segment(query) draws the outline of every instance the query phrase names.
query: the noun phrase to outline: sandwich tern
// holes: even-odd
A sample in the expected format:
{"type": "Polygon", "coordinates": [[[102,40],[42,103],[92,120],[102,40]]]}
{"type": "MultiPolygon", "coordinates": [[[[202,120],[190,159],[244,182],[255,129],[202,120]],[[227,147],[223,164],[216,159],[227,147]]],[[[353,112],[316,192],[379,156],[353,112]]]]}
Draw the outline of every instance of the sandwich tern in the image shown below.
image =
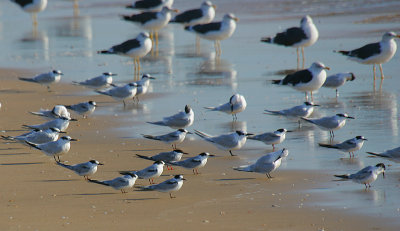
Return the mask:
{"type": "Polygon", "coordinates": [[[181,111],[173,115],[168,117],[164,117],[162,121],[152,122],[148,122],[148,123],[156,125],[167,126],[176,129],[184,128],[188,127],[192,125],[194,121],[194,112],[192,108],[188,105],[186,105],[184,111],[181,111]]]}
{"type": "Polygon", "coordinates": [[[395,162],[400,163],[400,147],[398,147],[393,149],[387,150],[381,153],[367,152],[369,154],[376,156],[382,157],[395,162]]]}
{"type": "Polygon", "coordinates": [[[234,121],[237,120],[237,116],[236,114],[241,112],[245,110],[247,106],[247,103],[243,95],[237,94],[235,94],[230,97],[229,102],[216,107],[204,107],[212,111],[218,111],[233,115],[232,116],[234,121]]]}
{"type": "Polygon", "coordinates": [[[65,106],[66,108],[71,110],[81,115],[85,118],[89,115],[93,113],[96,108],[96,102],[92,101],[87,101],[89,102],[84,102],[72,105],[67,105],[65,106]]]}
{"type": "Polygon", "coordinates": [[[98,90],[99,89],[105,88],[111,86],[111,85],[113,81],[113,76],[117,76],[117,74],[109,72],[103,72],[102,75],[91,78],[84,81],[79,82],[73,81],[74,84],[81,85],[90,88],[98,90]]]}
{"type": "Polygon", "coordinates": [[[126,105],[125,100],[126,99],[133,99],[135,96],[137,92],[137,84],[135,83],[130,83],[123,86],[116,86],[112,88],[105,91],[100,91],[96,90],[96,92],[105,95],[110,96],[116,100],[119,101],[123,101],[124,106],[126,105]]]}
{"type": "Polygon", "coordinates": [[[116,190],[120,190],[123,193],[127,193],[125,190],[133,187],[137,179],[138,178],[136,174],[130,173],[126,173],[126,175],[118,177],[115,178],[111,180],[101,181],[89,179],[88,178],[89,182],[90,182],[99,184],[112,187],[113,188],[116,190]]]}
{"type": "Polygon", "coordinates": [[[149,135],[143,135],[144,138],[161,141],[168,144],[172,144],[172,146],[176,151],[176,145],[184,141],[186,134],[193,134],[184,129],[179,129],[175,131],[164,135],[155,136],[149,135]]]}
{"type": "Polygon", "coordinates": [[[287,131],[284,127],[273,132],[268,132],[257,135],[247,137],[249,138],[247,139],[257,140],[262,142],[268,145],[272,145],[274,151],[275,149],[275,144],[279,144],[283,142],[285,140],[287,131]]]}
{"type": "Polygon", "coordinates": [[[355,77],[353,73],[349,72],[344,72],[346,73],[339,73],[332,75],[328,76],[325,81],[322,87],[328,88],[335,89],[336,93],[336,97],[338,97],[338,88],[344,85],[347,81],[351,81],[355,80],[355,77]]]}
{"type": "MultiPolygon", "coordinates": [[[[179,149],[175,149],[175,150],[168,152],[162,152],[152,156],[146,156],[138,154],[135,155],[138,157],[144,159],[155,161],[164,161],[166,164],[167,162],[167,169],[170,170],[168,163],[171,162],[173,162],[180,161],[184,153],[185,154],[189,154],[179,149]]],[[[172,167],[171,168],[172,170],[172,167]]]]}
{"type": "Polygon", "coordinates": [[[96,173],[98,165],[103,165],[103,164],[96,160],[90,160],[90,161],[73,165],[68,165],[60,162],[56,162],[57,164],[58,165],[73,171],[80,176],[83,176],[85,180],[89,180],[89,176],[90,176],[96,173]]]}
{"type": "Polygon", "coordinates": [[[357,136],[355,137],[347,140],[341,143],[335,144],[325,144],[319,143],[320,146],[328,148],[332,148],[337,149],[343,152],[348,152],[350,156],[351,157],[349,158],[354,157],[354,152],[360,150],[362,147],[364,143],[367,139],[366,139],[362,136],[357,136]]]}
{"type": "Polygon", "coordinates": [[[181,161],[173,162],[169,162],[169,164],[182,167],[188,169],[192,169],[194,175],[195,173],[195,175],[199,174],[198,169],[203,167],[206,165],[208,157],[213,156],[215,156],[205,152],[203,152],[198,155],[181,161]]]}
{"type": "Polygon", "coordinates": [[[77,139],[73,139],[69,136],[64,136],[57,140],[58,141],[53,141],[41,144],[36,144],[26,141],[24,142],[28,145],[41,151],[48,156],[53,156],[54,160],[60,162],[60,155],[66,153],[70,150],[70,142],[73,141],[77,141],[77,139]],[[58,160],[55,160],[57,156],[58,160]]]}
{"type": "Polygon", "coordinates": [[[29,112],[32,114],[45,117],[52,119],[56,119],[61,117],[65,117],[66,118],[71,119],[70,114],[67,109],[64,105],[55,105],[52,110],[42,109],[41,108],[39,112],[29,112]]]}
{"type": "Polygon", "coordinates": [[[24,134],[17,136],[1,136],[3,139],[8,140],[13,140],[25,143],[25,141],[36,144],[41,144],[49,142],[58,140],[59,136],[59,133],[64,133],[66,132],[62,132],[57,128],[52,128],[54,127],[43,130],[34,130],[24,134]]]}
{"type": "Polygon", "coordinates": [[[366,188],[366,189],[370,187],[371,187],[370,183],[374,182],[377,178],[380,173],[382,173],[384,178],[384,173],[386,168],[384,164],[382,163],[378,163],[377,165],[373,166],[368,166],[364,168],[356,173],[352,174],[338,175],[333,175],[336,177],[348,180],[352,180],[352,181],[357,183],[364,184],[366,188]]]}
{"type": "Polygon", "coordinates": [[[42,124],[34,125],[23,125],[23,127],[31,129],[41,130],[45,130],[51,128],[58,128],[59,130],[64,132],[68,127],[70,121],[78,121],[75,119],[69,119],[65,117],[60,117],[60,118],[52,120],[42,124]]]}
{"type": "Polygon", "coordinates": [[[148,179],[150,184],[154,184],[154,178],[160,177],[163,171],[163,168],[165,164],[163,161],[155,161],[152,165],[145,168],[141,170],[135,171],[120,171],[119,173],[123,175],[125,175],[129,173],[134,174],[136,174],[139,179],[148,179]]]}
{"type": "Polygon", "coordinates": [[[158,184],[155,184],[143,187],[142,189],[145,190],[149,190],[163,192],[169,192],[170,198],[174,198],[176,197],[172,196],[172,192],[180,190],[183,184],[183,181],[186,180],[182,175],[175,175],[174,177],[158,184]]]}
{"type": "Polygon", "coordinates": [[[61,80],[61,75],[63,75],[63,73],[59,70],[54,70],[47,73],[43,73],[38,75],[31,78],[27,78],[19,77],[20,80],[30,82],[36,83],[47,86],[48,91],[50,91],[50,84],[57,83],[61,80]]]}
{"type": "Polygon", "coordinates": [[[335,114],[337,115],[326,117],[325,117],[318,119],[311,119],[301,118],[304,120],[308,122],[312,123],[316,125],[320,128],[324,130],[326,130],[330,132],[330,136],[331,138],[334,137],[334,131],[339,129],[343,127],[345,125],[346,121],[346,119],[356,119],[353,117],[349,116],[346,114],[335,114]]]}

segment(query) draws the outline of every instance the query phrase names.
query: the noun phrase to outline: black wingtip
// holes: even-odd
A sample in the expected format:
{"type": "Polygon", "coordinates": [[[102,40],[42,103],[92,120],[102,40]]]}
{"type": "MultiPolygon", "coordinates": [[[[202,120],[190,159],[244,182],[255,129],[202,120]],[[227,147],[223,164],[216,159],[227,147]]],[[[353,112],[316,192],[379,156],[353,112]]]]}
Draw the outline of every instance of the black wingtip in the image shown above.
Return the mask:
{"type": "Polygon", "coordinates": [[[281,80],[271,80],[272,84],[280,84],[281,82],[281,80]]]}
{"type": "Polygon", "coordinates": [[[263,42],[268,43],[272,43],[272,38],[270,37],[263,37],[263,39],[262,37],[260,41],[263,42]]]}

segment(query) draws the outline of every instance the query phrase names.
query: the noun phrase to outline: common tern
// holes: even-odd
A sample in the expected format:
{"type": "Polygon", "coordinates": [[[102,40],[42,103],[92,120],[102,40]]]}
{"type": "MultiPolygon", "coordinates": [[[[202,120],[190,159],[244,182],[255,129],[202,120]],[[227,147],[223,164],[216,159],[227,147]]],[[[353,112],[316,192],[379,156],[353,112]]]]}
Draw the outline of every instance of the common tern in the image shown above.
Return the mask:
{"type": "Polygon", "coordinates": [[[73,165],[68,165],[60,162],[56,162],[57,164],[58,165],[73,171],[80,176],[82,176],[87,180],[89,180],[89,176],[90,176],[96,173],[98,165],[103,165],[103,164],[96,160],[90,160],[90,161],[73,165]]]}
{"type": "Polygon", "coordinates": [[[341,143],[335,144],[327,144],[319,143],[320,146],[328,148],[332,148],[337,149],[343,152],[348,152],[350,156],[350,157],[354,157],[354,152],[360,150],[362,147],[364,143],[367,139],[366,139],[362,136],[357,136],[355,137],[347,140],[341,143]]]}
{"type": "Polygon", "coordinates": [[[326,130],[330,132],[330,137],[334,137],[334,131],[339,129],[343,127],[345,125],[346,121],[346,119],[356,119],[353,117],[349,116],[346,114],[341,114],[341,113],[333,116],[320,118],[321,119],[311,119],[301,118],[304,120],[308,122],[312,123],[316,125],[320,128],[324,130],[326,130]]]}
{"type": "Polygon", "coordinates": [[[198,155],[181,161],[174,162],[170,162],[168,163],[175,166],[179,166],[188,169],[192,169],[194,175],[195,173],[195,175],[199,174],[198,169],[203,167],[206,165],[208,157],[213,156],[206,152],[203,152],[198,155]]]}
{"type": "Polygon", "coordinates": [[[137,175],[139,179],[148,179],[150,184],[154,184],[154,178],[160,177],[163,171],[163,168],[165,164],[163,161],[157,161],[152,164],[152,165],[145,168],[141,170],[135,171],[120,171],[120,174],[125,175],[131,173],[131,174],[135,174],[137,175]]]}
{"type": "Polygon", "coordinates": [[[123,193],[127,193],[125,190],[133,187],[137,179],[138,178],[136,174],[128,173],[126,175],[114,178],[115,179],[105,181],[101,181],[89,179],[88,178],[89,182],[90,182],[99,184],[112,187],[113,188],[116,190],[120,190],[123,193]]]}
{"type": "Polygon", "coordinates": [[[166,164],[167,162],[167,168],[169,171],[169,167],[168,163],[171,162],[173,162],[180,161],[184,153],[185,154],[189,154],[179,149],[175,149],[175,150],[168,152],[162,152],[152,156],[146,156],[138,154],[135,155],[138,157],[144,159],[155,161],[164,161],[166,164]]]}
{"type": "Polygon", "coordinates": [[[285,140],[287,131],[284,127],[273,132],[268,132],[257,135],[247,137],[249,138],[247,139],[257,140],[262,142],[268,145],[272,145],[273,149],[275,149],[275,144],[279,144],[283,142],[285,140]]]}
{"type": "Polygon", "coordinates": [[[398,147],[393,149],[392,149],[384,151],[384,152],[380,153],[370,152],[366,152],[369,154],[376,156],[382,157],[395,162],[400,163],[400,147],[398,147]]]}
{"type": "Polygon", "coordinates": [[[247,106],[247,103],[243,95],[237,94],[235,94],[230,97],[229,102],[216,107],[204,107],[212,111],[218,111],[223,112],[229,114],[231,114],[233,118],[233,120],[237,120],[237,116],[236,114],[241,112],[245,110],[247,106]]]}
{"type": "Polygon", "coordinates": [[[176,114],[173,115],[168,117],[164,117],[162,121],[152,122],[148,122],[148,123],[156,125],[167,126],[176,129],[184,128],[188,127],[192,125],[194,121],[194,112],[192,108],[188,105],[186,105],[184,111],[181,111],[176,114]]]}
{"type": "Polygon", "coordinates": [[[126,105],[125,100],[128,99],[133,99],[135,96],[137,92],[137,84],[135,83],[130,83],[123,86],[116,86],[108,90],[104,91],[97,91],[96,89],[96,92],[104,95],[110,96],[116,100],[119,101],[123,101],[124,106],[126,105]]]}
{"type": "Polygon", "coordinates": [[[266,114],[281,115],[281,116],[297,118],[300,126],[300,118],[306,118],[310,116],[313,112],[314,111],[314,107],[320,106],[320,105],[312,103],[313,102],[304,102],[303,104],[286,109],[280,110],[279,111],[265,110],[266,114]]]}
{"type": "Polygon", "coordinates": [[[117,74],[109,72],[103,72],[102,75],[91,78],[84,81],[79,82],[73,81],[74,84],[81,85],[89,88],[96,89],[100,89],[105,88],[111,86],[111,85],[113,81],[113,76],[117,76],[117,74]]]}
{"type": "Polygon", "coordinates": [[[333,175],[336,177],[344,179],[352,180],[352,181],[357,183],[364,184],[366,188],[367,188],[371,187],[370,183],[374,182],[377,178],[380,173],[382,173],[384,178],[384,173],[386,168],[384,164],[382,163],[378,163],[377,165],[373,166],[368,166],[364,168],[356,173],[352,174],[338,175],[333,175]]]}
{"type": "Polygon", "coordinates": [[[161,141],[168,144],[172,144],[172,146],[175,150],[176,149],[176,145],[184,141],[186,134],[193,134],[184,129],[179,129],[175,131],[164,135],[155,136],[149,135],[143,135],[144,138],[161,141]]]}
{"type": "Polygon", "coordinates": [[[71,110],[81,115],[85,118],[89,115],[93,113],[95,110],[97,105],[96,102],[92,101],[87,101],[89,102],[84,102],[72,105],[67,105],[65,106],[66,108],[71,110]]]}
{"type": "Polygon", "coordinates": [[[57,83],[61,80],[61,75],[63,75],[63,73],[59,70],[54,70],[47,73],[43,73],[38,75],[31,78],[27,78],[19,77],[20,80],[30,82],[36,83],[47,86],[49,92],[50,90],[50,84],[57,83]]]}
{"type": "Polygon", "coordinates": [[[328,88],[335,89],[336,93],[336,97],[338,97],[338,88],[344,85],[347,81],[351,81],[355,80],[355,77],[353,73],[349,72],[344,72],[346,73],[339,73],[332,75],[328,76],[325,81],[322,87],[328,88]]]}
{"type": "Polygon", "coordinates": [[[31,129],[41,130],[45,130],[51,128],[57,128],[61,131],[65,131],[68,128],[70,120],[71,121],[76,121],[76,119],[69,119],[64,117],[60,117],[60,118],[52,120],[42,124],[36,125],[23,125],[23,127],[31,129]]]}
{"type": "Polygon", "coordinates": [[[54,160],[60,162],[60,155],[67,153],[70,149],[70,142],[73,141],[78,141],[75,139],[73,139],[69,136],[64,136],[57,140],[58,141],[53,141],[41,144],[36,144],[26,141],[24,142],[28,145],[41,151],[48,156],[53,156],[54,160]],[[57,156],[58,160],[56,158],[57,156]]]}
{"type": "Polygon", "coordinates": [[[8,140],[13,140],[25,143],[25,141],[36,144],[41,144],[49,142],[58,140],[59,136],[59,133],[64,133],[66,132],[62,132],[57,128],[48,128],[50,129],[42,130],[34,130],[30,132],[17,136],[1,136],[3,139],[8,140]]]}
{"type": "Polygon", "coordinates": [[[182,175],[175,175],[174,177],[158,184],[155,184],[143,187],[142,189],[145,190],[152,190],[162,192],[168,192],[170,196],[170,198],[174,198],[176,197],[172,196],[172,192],[180,190],[181,186],[182,187],[184,179],[182,175]]]}

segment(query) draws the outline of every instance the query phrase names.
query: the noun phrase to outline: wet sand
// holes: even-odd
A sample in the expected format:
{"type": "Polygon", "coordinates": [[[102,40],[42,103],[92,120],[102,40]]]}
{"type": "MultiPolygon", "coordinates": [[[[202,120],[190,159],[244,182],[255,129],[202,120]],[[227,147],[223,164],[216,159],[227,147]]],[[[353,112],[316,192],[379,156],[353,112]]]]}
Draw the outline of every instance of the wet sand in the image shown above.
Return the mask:
{"type": "MultiPolygon", "coordinates": [[[[46,156],[40,152],[16,143],[2,142],[0,153],[0,199],[2,208],[0,212],[0,230],[56,230],[60,229],[75,230],[120,230],[124,229],[143,230],[154,230],[158,229],[171,230],[272,230],[398,230],[398,223],[384,215],[378,216],[356,215],[350,211],[319,205],[320,201],[329,201],[334,204],[334,198],[325,197],[312,191],[333,184],[331,174],[325,174],[321,171],[291,170],[279,169],[272,174],[273,179],[268,180],[264,175],[238,172],[231,168],[242,164],[241,157],[246,151],[240,151],[238,157],[232,157],[226,152],[219,151],[207,144],[207,149],[218,156],[210,159],[199,175],[193,175],[191,171],[178,168],[166,172],[155,182],[160,182],[175,174],[183,174],[187,180],[180,191],[175,193],[176,199],[170,199],[168,193],[134,191],[124,194],[107,187],[87,182],[82,178],[55,164],[53,158],[46,156]]],[[[71,123],[67,134],[80,140],[71,145],[70,153],[61,156],[61,160],[71,164],[96,159],[104,163],[92,178],[97,179],[111,179],[118,176],[118,171],[140,169],[151,164],[151,162],[133,157],[135,153],[149,155],[166,150],[171,150],[169,146],[151,141],[130,138],[129,133],[117,132],[111,128],[132,114],[112,115],[95,114],[87,119],[83,119],[73,114],[79,121],[71,123]]],[[[3,135],[17,135],[23,132],[19,125],[41,123],[46,120],[27,113],[42,108],[52,108],[56,103],[68,104],[91,99],[104,105],[116,103],[104,96],[83,96],[79,93],[83,89],[67,84],[58,84],[51,88],[55,91],[48,93],[45,87],[16,80],[16,76],[24,76],[34,73],[28,70],[0,69],[1,91],[1,129],[3,135]]],[[[197,140],[189,140],[178,146],[193,156],[203,151],[204,143],[197,140]]],[[[136,185],[148,185],[148,180],[138,180],[136,185]]]]}

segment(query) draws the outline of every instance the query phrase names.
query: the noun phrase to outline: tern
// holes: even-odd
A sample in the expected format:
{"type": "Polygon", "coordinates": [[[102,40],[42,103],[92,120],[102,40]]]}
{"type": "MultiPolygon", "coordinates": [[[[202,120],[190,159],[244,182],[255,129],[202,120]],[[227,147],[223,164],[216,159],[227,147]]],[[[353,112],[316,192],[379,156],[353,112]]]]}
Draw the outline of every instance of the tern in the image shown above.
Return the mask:
{"type": "Polygon", "coordinates": [[[126,175],[112,179],[113,180],[101,181],[89,179],[88,178],[89,182],[90,182],[99,184],[112,187],[113,188],[116,190],[120,190],[123,193],[127,193],[125,190],[133,187],[135,183],[137,178],[138,178],[137,175],[131,173],[127,173],[126,175]]]}
{"type": "Polygon", "coordinates": [[[167,126],[176,129],[184,128],[188,127],[192,125],[194,121],[194,112],[192,108],[188,105],[186,105],[184,111],[181,111],[176,114],[173,115],[168,117],[164,117],[162,121],[152,122],[148,122],[148,123],[156,125],[167,126]]]}
{"type": "Polygon", "coordinates": [[[172,192],[180,190],[183,184],[183,181],[186,180],[182,175],[175,175],[174,177],[163,182],[158,184],[155,184],[143,187],[142,189],[145,190],[149,190],[163,192],[168,192],[170,196],[170,198],[174,198],[176,197],[172,196],[172,192]]]}
{"type": "Polygon", "coordinates": [[[144,138],[161,141],[165,143],[172,144],[172,146],[175,150],[176,149],[176,145],[184,141],[186,134],[193,134],[184,129],[179,129],[175,131],[164,135],[155,136],[149,135],[143,135],[144,138]]]}
{"type": "MultiPolygon", "coordinates": [[[[162,152],[152,156],[146,156],[138,154],[135,155],[138,157],[144,159],[155,161],[164,161],[165,163],[174,162],[180,161],[184,153],[185,154],[189,154],[179,149],[175,149],[175,150],[168,152],[162,152]]],[[[167,168],[169,171],[169,166],[167,163],[167,168]]]]}
{"type": "Polygon", "coordinates": [[[41,130],[45,130],[51,128],[58,128],[59,130],[64,132],[68,127],[70,121],[78,121],[75,119],[69,119],[64,117],[60,117],[60,118],[52,120],[42,124],[34,125],[23,125],[23,127],[31,129],[41,130]]]}
{"type": "Polygon", "coordinates": [[[103,165],[103,164],[96,160],[90,160],[90,161],[73,165],[68,165],[60,162],[56,162],[57,164],[58,165],[73,171],[80,176],[83,176],[85,180],[89,180],[89,176],[90,176],[96,173],[98,165],[103,165]]]}
{"type": "Polygon", "coordinates": [[[135,83],[130,83],[123,86],[116,86],[108,90],[104,91],[95,91],[98,93],[105,95],[110,96],[116,100],[119,101],[123,101],[124,106],[126,106],[125,100],[128,99],[133,99],[133,97],[135,97],[137,90],[137,84],[135,83]]]}
{"type": "Polygon", "coordinates": [[[237,120],[237,116],[236,114],[241,112],[245,110],[247,106],[247,103],[244,97],[245,96],[243,96],[239,94],[235,94],[230,97],[229,102],[216,107],[205,107],[205,109],[208,109],[212,111],[218,111],[233,115],[232,116],[234,121],[237,120]]]}
{"type": "Polygon", "coordinates": [[[165,164],[163,161],[157,161],[152,164],[152,165],[141,170],[135,171],[120,171],[119,173],[123,175],[130,174],[136,174],[139,179],[148,179],[150,184],[154,184],[154,178],[160,177],[163,171],[163,168],[165,164]]]}
{"type": "Polygon", "coordinates": [[[73,81],[73,83],[79,85],[94,89],[98,90],[99,89],[105,88],[111,86],[111,85],[113,81],[113,76],[117,76],[117,74],[109,72],[103,72],[102,75],[91,78],[84,81],[79,82],[73,81]]]}
{"type": "Polygon", "coordinates": [[[81,115],[85,118],[89,115],[93,113],[96,108],[97,105],[96,102],[92,101],[87,101],[89,102],[84,102],[72,105],[67,105],[65,106],[66,108],[71,110],[81,115]]]}
{"type": "Polygon", "coordinates": [[[286,109],[284,109],[277,111],[267,110],[263,110],[267,113],[264,114],[270,114],[296,118],[298,119],[299,127],[300,125],[300,120],[302,117],[305,118],[309,117],[314,111],[314,107],[316,107],[320,106],[320,105],[312,103],[313,102],[304,102],[303,104],[286,109]]]}
{"type": "Polygon", "coordinates": [[[249,138],[247,139],[257,140],[262,142],[268,145],[272,145],[274,151],[275,149],[275,145],[278,144],[282,143],[285,140],[287,131],[284,127],[273,132],[268,132],[257,135],[247,137],[249,138]]]}
{"type": "Polygon", "coordinates": [[[349,72],[344,72],[346,73],[339,73],[332,75],[328,76],[325,81],[322,87],[328,88],[335,89],[336,93],[336,97],[338,97],[338,88],[344,85],[347,81],[351,81],[355,80],[355,77],[353,73],[349,72]]]}
{"type": "Polygon", "coordinates": [[[53,156],[53,157],[56,162],[60,162],[60,155],[66,153],[70,150],[70,142],[73,141],[77,141],[77,139],[73,139],[69,136],[64,136],[62,137],[56,141],[52,141],[47,143],[40,144],[36,144],[26,141],[24,142],[28,145],[41,151],[48,156],[53,156]],[[58,160],[56,158],[57,156],[58,160]]]}
{"type": "Polygon", "coordinates": [[[47,86],[48,91],[51,92],[49,84],[50,85],[54,83],[58,83],[61,79],[61,76],[64,74],[59,70],[53,70],[47,73],[43,73],[35,76],[31,78],[27,78],[19,77],[20,80],[30,82],[36,83],[47,86]]]}
{"type": "Polygon", "coordinates": [[[362,147],[364,143],[367,139],[366,139],[362,136],[357,136],[355,137],[347,140],[341,143],[335,144],[325,144],[319,143],[319,145],[323,147],[337,149],[343,152],[348,152],[350,156],[351,157],[349,158],[354,157],[354,152],[360,150],[362,147]]]}
{"type": "Polygon", "coordinates": [[[67,109],[64,105],[55,105],[52,110],[44,109],[40,109],[40,111],[38,112],[29,112],[32,114],[45,117],[52,119],[55,119],[63,117],[70,119],[71,119],[70,114],[67,109]]]}
{"type": "Polygon", "coordinates": [[[384,152],[380,153],[370,152],[366,152],[369,154],[376,156],[382,157],[392,161],[400,163],[400,147],[398,147],[393,149],[392,149],[384,151],[384,152]]]}
{"type": "Polygon", "coordinates": [[[334,131],[339,129],[343,127],[346,123],[346,119],[356,119],[353,117],[349,116],[345,114],[340,113],[333,116],[325,117],[318,119],[311,119],[301,118],[304,120],[308,122],[312,123],[316,125],[320,128],[324,130],[326,130],[330,132],[330,138],[334,137],[334,131]]]}
{"type": "Polygon", "coordinates": [[[66,132],[62,132],[57,128],[52,128],[54,127],[44,130],[34,130],[30,132],[17,136],[1,136],[3,139],[8,140],[13,140],[25,143],[25,141],[36,144],[40,144],[58,140],[59,136],[59,133],[64,133],[66,132]]]}
{"type": "Polygon", "coordinates": [[[378,175],[382,173],[384,178],[384,173],[386,168],[384,164],[382,163],[378,163],[377,165],[373,166],[368,166],[364,168],[356,173],[352,174],[338,175],[333,175],[336,177],[348,180],[352,180],[352,181],[357,183],[364,184],[366,188],[366,189],[372,186],[369,184],[373,182],[377,179],[378,175]]]}
{"type": "Polygon", "coordinates": [[[215,156],[205,152],[204,152],[194,157],[189,158],[181,161],[173,162],[169,162],[169,164],[182,167],[188,169],[192,169],[194,175],[195,173],[195,175],[199,174],[198,169],[203,167],[206,165],[208,157],[213,156],[215,156]]]}

